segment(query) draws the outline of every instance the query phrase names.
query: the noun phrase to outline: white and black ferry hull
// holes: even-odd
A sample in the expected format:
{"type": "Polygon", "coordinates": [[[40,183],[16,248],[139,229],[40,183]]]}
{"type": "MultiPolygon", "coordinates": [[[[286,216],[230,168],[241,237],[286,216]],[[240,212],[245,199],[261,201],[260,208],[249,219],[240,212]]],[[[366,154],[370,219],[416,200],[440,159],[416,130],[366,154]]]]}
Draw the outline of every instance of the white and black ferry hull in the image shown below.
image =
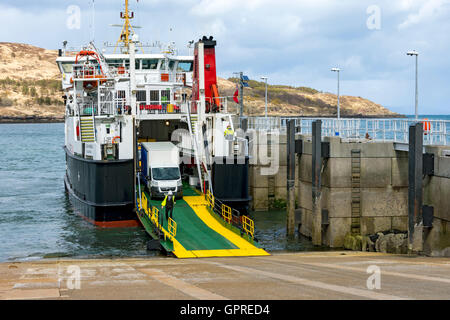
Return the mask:
{"type": "Polygon", "coordinates": [[[135,193],[134,174],[134,165],[133,160],[99,161],[85,159],[71,154],[65,147],[67,169],[64,181],[67,192],[75,211],[88,221],[98,226],[105,227],[128,226],[136,226],[138,224],[134,210],[135,193]]]}

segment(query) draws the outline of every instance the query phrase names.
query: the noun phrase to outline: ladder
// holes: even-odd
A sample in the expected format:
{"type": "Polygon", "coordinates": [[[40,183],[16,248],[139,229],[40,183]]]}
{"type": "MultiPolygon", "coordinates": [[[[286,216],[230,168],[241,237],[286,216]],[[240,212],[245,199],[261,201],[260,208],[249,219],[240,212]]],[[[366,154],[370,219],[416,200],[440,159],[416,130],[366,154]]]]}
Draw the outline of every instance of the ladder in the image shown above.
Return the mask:
{"type": "Polygon", "coordinates": [[[88,117],[83,116],[85,117],[80,117],[80,125],[81,141],[84,142],[95,142],[95,134],[94,121],[93,117],[87,116],[88,117]]]}
{"type": "Polygon", "coordinates": [[[351,232],[353,235],[357,235],[361,233],[361,225],[360,221],[361,213],[361,150],[351,150],[351,174],[352,172],[351,181],[352,188],[351,191],[352,200],[351,203],[351,232]]]}
{"type": "Polygon", "coordinates": [[[201,189],[205,192],[206,192],[203,188],[203,179],[202,170],[200,162],[199,151],[198,143],[196,135],[196,129],[198,122],[198,115],[192,115],[191,112],[190,104],[188,104],[188,118],[187,120],[190,134],[193,139],[193,143],[194,153],[198,175],[200,182],[201,189]]]}
{"type": "Polygon", "coordinates": [[[189,121],[191,134],[195,135],[196,133],[196,124],[198,121],[198,116],[196,115],[190,115],[189,118],[190,118],[189,121]],[[192,127],[192,131],[191,129],[192,127]]]}

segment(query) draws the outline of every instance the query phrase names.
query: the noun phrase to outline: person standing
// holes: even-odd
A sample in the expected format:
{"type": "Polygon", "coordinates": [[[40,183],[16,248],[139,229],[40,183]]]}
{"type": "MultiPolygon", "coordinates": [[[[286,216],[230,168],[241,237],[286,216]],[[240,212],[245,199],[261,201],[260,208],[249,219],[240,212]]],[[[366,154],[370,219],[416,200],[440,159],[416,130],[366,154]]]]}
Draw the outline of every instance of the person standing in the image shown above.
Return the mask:
{"type": "Polygon", "coordinates": [[[164,199],[162,203],[162,207],[165,207],[165,214],[167,222],[169,218],[173,218],[173,209],[176,202],[175,203],[175,198],[171,190],[169,192],[164,199]]]}

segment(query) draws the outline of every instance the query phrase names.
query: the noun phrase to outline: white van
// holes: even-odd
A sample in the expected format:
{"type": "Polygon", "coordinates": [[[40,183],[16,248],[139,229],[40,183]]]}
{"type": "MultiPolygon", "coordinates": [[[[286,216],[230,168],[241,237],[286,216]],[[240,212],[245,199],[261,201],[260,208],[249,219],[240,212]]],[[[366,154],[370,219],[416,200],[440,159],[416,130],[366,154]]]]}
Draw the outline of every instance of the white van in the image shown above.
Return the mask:
{"type": "Polygon", "coordinates": [[[183,194],[181,177],[179,165],[179,150],[172,142],[145,142],[140,145],[142,145],[141,152],[142,174],[150,193],[151,198],[163,198],[170,190],[177,198],[181,198],[183,194]]]}

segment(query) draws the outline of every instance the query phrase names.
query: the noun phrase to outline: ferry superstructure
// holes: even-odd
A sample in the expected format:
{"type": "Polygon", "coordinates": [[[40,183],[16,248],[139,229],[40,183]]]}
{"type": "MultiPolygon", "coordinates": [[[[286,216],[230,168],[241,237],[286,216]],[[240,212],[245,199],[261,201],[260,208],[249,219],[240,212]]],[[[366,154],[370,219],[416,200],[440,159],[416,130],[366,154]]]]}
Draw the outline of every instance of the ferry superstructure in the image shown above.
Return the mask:
{"type": "MultiPolygon", "coordinates": [[[[62,86],[66,103],[65,118],[65,148],[67,168],[65,178],[65,186],[75,210],[89,221],[100,226],[120,226],[136,224],[137,186],[140,186],[140,156],[139,143],[143,141],[174,141],[179,148],[183,161],[180,165],[184,174],[198,178],[200,191],[210,193],[232,206],[245,209],[248,204],[248,149],[247,140],[235,134],[230,140],[223,134],[229,124],[235,131],[232,113],[228,112],[229,98],[218,95],[215,54],[216,41],[211,37],[204,37],[195,43],[194,56],[178,56],[170,45],[158,54],[137,53],[140,45],[137,35],[132,35],[130,20],[131,16],[126,5],[126,11],[122,16],[126,21],[119,40],[123,45],[121,54],[103,54],[91,43],[76,54],[61,49],[57,62],[62,74],[62,86]]],[[[156,186],[161,193],[173,191],[161,184],[156,186]]]]}

